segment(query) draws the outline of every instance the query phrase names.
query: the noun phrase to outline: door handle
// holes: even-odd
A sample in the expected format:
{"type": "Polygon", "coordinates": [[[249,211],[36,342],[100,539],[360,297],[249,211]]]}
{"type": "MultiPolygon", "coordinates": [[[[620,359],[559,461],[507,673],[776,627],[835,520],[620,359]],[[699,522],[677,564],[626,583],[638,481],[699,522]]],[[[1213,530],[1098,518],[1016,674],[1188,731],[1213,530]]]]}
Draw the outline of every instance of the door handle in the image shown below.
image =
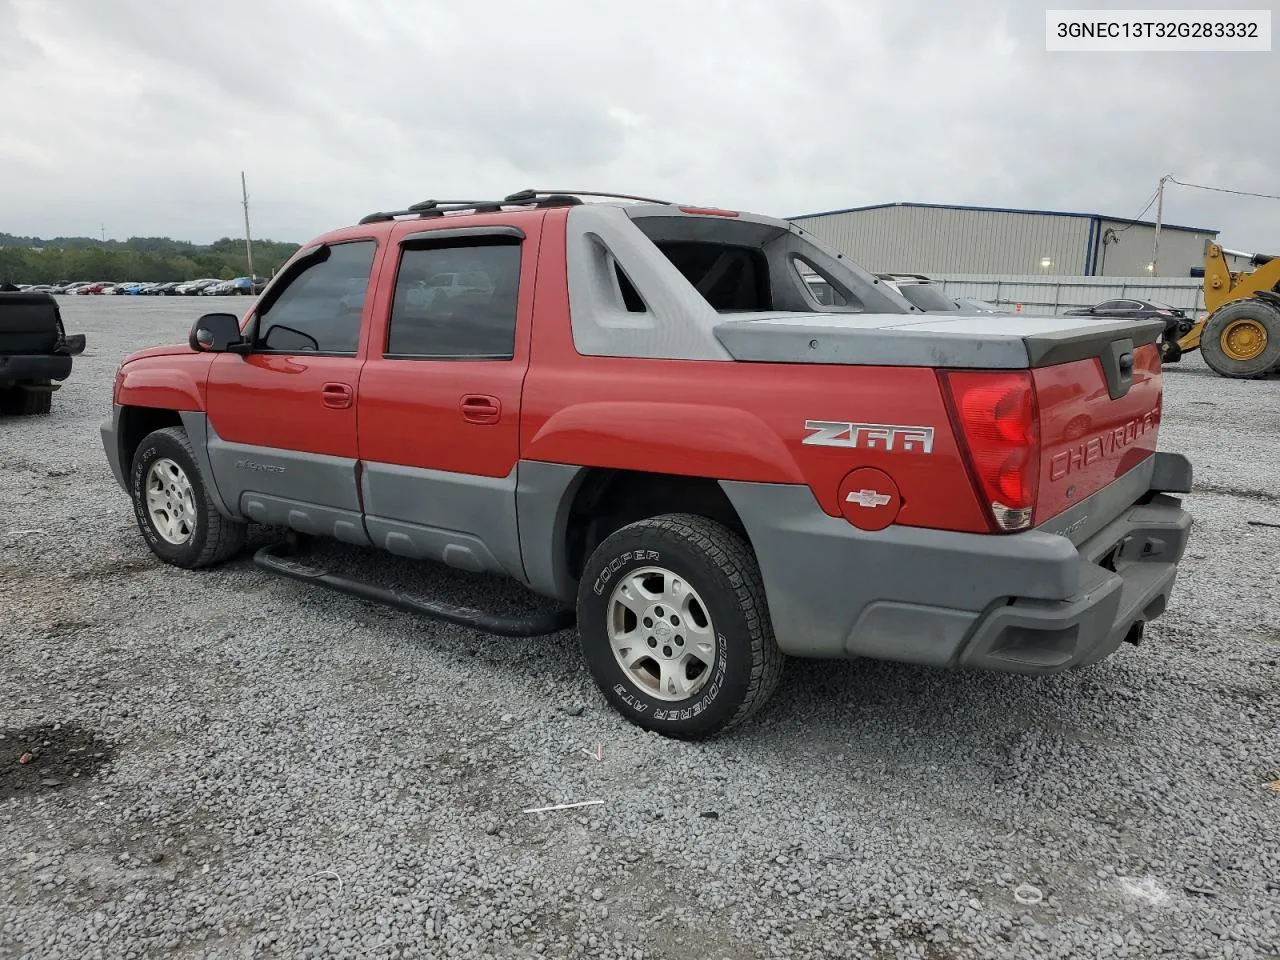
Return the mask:
{"type": "Polygon", "coordinates": [[[501,402],[495,397],[484,395],[465,395],[460,402],[460,409],[466,421],[479,424],[493,424],[498,423],[501,415],[501,402]]]}
{"type": "Polygon", "coordinates": [[[353,397],[353,391],[350,385],[337,382],[328,382],[322,385],[322,401],[325,406],[339,409],[350,408],[353,397]]]}

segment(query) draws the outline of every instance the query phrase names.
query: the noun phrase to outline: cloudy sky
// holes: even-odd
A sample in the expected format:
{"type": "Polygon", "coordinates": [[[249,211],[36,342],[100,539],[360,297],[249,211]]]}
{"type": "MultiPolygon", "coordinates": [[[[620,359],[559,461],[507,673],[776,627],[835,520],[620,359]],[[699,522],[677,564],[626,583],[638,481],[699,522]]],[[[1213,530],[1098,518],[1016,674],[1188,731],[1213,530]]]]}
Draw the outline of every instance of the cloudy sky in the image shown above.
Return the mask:
{"type": "MultiPolygon", "coordinates": [[[[202,242],[242,232],[239,172],[247,172],[254,236],[299,241],[370,212],[426,199],[504,195],[520,188],[607,189],[789,215],[871,203],[912,201],[1079,210],[1132,218],[1143,208],[1163,173],[1191,182],[1280,195],[1280,127],[1273,122],[1277,53],[1046,53],[1044,5],[1017,0],[538,0],[221,0],[216,4],[147,0],[0,0],[0,231],[32,235],[165,235],[202,242]]],[[[1166,222],[1221,229],[1225,246],[1280,253],[1280,203],[1170,186],[1165,203],[1166,222]]],[[[1186,7],[1250,6],[1201,0],[1186,7]]]]}

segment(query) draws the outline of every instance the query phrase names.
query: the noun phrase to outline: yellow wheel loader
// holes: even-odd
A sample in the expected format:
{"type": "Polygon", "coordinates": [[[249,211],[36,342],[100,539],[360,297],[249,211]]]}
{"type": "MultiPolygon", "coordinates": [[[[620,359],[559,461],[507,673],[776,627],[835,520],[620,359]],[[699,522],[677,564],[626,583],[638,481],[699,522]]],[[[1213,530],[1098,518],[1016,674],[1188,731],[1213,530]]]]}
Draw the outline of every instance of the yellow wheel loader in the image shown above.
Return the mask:
{"type": "Polygon", "coordinates": [[[1203,293],[1207,314],[1171,344],[1165,341],[1165,360],[1176,361],[1183,353],[1199,349],[1209,367],[1220,376],[1235,378],[1260,378],[1273,372],[1280,373],[1280,258],[1257,254],[1251,257],[1252,271],[1231,272],[1220,245],[1209,243],[1206,247],[1203,275],[1203,293]]]}

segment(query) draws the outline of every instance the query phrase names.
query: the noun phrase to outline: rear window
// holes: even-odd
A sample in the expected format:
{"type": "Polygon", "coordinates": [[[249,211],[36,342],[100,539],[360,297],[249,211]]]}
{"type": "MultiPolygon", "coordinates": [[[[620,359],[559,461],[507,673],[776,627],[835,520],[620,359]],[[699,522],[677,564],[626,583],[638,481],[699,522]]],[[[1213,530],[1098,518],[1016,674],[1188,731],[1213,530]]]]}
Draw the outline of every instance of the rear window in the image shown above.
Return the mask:
{"type": "Polygon", "coordinates": [[[716,243],[689,241],[659,241],[656,245],[717,312],[768,311],[772,309],[767,261],[759,249],[716,243]]]}

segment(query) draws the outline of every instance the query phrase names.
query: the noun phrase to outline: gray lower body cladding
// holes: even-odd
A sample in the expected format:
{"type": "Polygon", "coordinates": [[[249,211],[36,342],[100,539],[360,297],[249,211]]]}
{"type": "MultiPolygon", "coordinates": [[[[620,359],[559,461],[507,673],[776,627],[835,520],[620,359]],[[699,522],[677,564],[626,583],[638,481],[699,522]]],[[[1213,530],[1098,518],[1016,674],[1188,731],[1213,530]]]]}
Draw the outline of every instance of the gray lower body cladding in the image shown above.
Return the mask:
{"type": "Polygon", "coordinates": [[[107,461],[116,482],[127,494],[128,486],[125,473],[129,465],[122,463],[122,452],[120,447],[121,421],[123,409],[119,404],[114,404],[111,417],[103,421],[100,427],[101,438],[107,461]]]}
{"type": "MultiPolygon", "coordinates": [[[[1077,545],[1062,535],[1036,530],[1005,536],[954,533],[899,527],[869,534],[823,512],[805,486],[727,482],[722,485],[742,519],[760,562],[775,635],[784,653],[815,658],[865,657],[947,667],[960,666],[1030,674],[1050,673],[1095,662],[1114,651],[1135,626],[1159,616],[1167,605],[1192,521],[1177,499],[1144,487],[1135,498],[1109,514],[1112,519],[1077,545]]],[[[1142,477],[1184,474],[1170,465],[1140,468],[1142,477]]]]}
{"type": "MultiPolygon", "coordinates": [[[[722,486],[743,522],[761,567],[774,630],[781,650],[791,655],[819,658],[867,657],[947,667],[964,666],[1027,673],[1049,673],[1094,662],[1114,651],[1135,626],[1161,615],[1168,602],[1192,521],[1178,500],[1162,492],[1190,489],[1190,467],[1181,456],[1160,453],[1041,529],[1001,536],[896,527],[870,534],[822,511],[807,486],[723,481],[722,486]]],[[[469,569],[513,575],[541,594],[572,603],[576,587],[563,548],[569,508],[585,470],[577,466],[522,461],[512,477],[487,479],[368,463],[357,492],[355,462],[239,447],[219,439],[200,413],[183,414],[214,501],[232,517],[279,524],[469,569]]],[[[103,443],[115,480],[126,490],[118,407],[102,426],[103,443]]]]}

